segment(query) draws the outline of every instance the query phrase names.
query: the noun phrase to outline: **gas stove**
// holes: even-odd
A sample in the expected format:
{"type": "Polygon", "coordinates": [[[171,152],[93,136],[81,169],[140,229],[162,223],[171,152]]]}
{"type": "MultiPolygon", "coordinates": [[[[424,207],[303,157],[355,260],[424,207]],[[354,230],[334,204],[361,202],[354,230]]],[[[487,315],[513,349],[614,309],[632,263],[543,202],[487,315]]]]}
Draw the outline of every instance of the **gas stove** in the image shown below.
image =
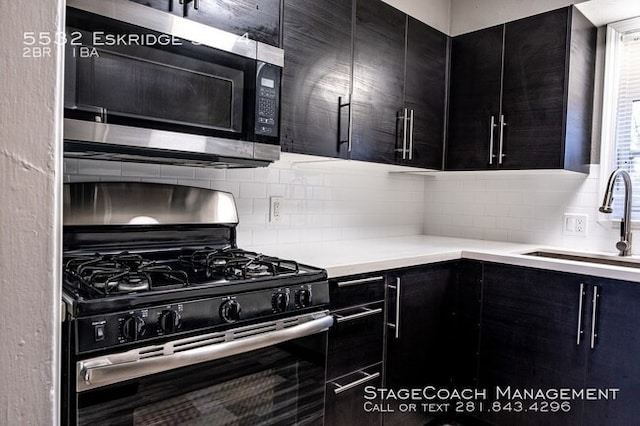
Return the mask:
{"type": "Polygon", "coordinates": [[[80,352],[92,352],[139,342],[152,342],[207,329],[216,329],[326,309],[328,305],[328,287],[326,273],[323,269],[300,264],[295,261],[237,248],[236,241],[237,214],[232,195],[224,192],[181,186],[144,183],[95,183],[65,184],[64,273],[63,292],[69,314],[75,321],[78,336],[77,347],[80,352]]]}
{"type": "Polygon", "coordinates": [[[64,184],[63,295],[67,314],[62,327],[62,423],[76,426],[107,424],[207,424],[298,424],[303,419],[322,419],[324,408],[325,371],[328,329],[335,323],[328,310],[329,298],[327,275],[323,269],[237,247],[236,236],[238,217],[233,196],[224,192],[184,186],[146,183],[101,182],[64,184]]]}

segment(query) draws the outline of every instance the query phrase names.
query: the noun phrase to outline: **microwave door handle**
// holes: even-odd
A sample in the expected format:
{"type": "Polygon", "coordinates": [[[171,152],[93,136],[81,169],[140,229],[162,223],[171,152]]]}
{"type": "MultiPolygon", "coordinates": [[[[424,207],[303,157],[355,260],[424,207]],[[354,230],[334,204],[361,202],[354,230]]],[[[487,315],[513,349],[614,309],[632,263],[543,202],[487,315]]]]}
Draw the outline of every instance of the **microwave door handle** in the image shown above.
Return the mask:
{"type": "Polygon", "coordinates": [[[170,351],[173,345],[169,342],[163,346],[156,346],[155,350],[160,350],[161,355],[143,358],[139,355],[145,348],[132,350],[128,352],[100,357],[78,362],[76,366],[77,370],[77,392],[80,392],[124,381],[167,371],[174,369],[244,353],[322,332],[329,329],[334,324],[334,318],[327,314],[321,317],[296,325],[287,328],[279,329],[273,324],[265,326],[272,330],[255,335],[248,331],[251,337],[242,337],[235,340],[225,341],[223,332],[221,342],[170,353],[165,355],[166,351],[170,351]]]}

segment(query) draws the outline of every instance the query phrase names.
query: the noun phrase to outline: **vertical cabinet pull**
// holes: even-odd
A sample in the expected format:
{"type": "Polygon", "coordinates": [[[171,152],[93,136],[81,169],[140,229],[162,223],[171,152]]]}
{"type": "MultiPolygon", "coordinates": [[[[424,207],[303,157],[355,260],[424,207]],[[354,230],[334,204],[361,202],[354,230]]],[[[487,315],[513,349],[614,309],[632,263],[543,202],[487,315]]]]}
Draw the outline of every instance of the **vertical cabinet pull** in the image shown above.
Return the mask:
{"type": "Polygon", "coordinates": [[[490,118],[490,131],[489,152],[489,165],[493,165],[493,160],[495,156],[493,153],[494,147],[494,128],[496,127],[495,118],[493,115],[490,118]]]}
{"type": "Polygon", "coordinates": [[[580,283],[579,302],[578,320],[577,335],[577,340],[576,344],[579,346],[580,345],[583,333],[584,333],[582,325],[583,309],[585,292],[584,289],[584,283],[580,283]]]}
{"type": "Polygon", "coordinates": [[[412,161],[413,157],[414,123],[414,109],[403,108],[405,109],[398,111],[397,120],[402,120],[402,148],[395,149],[395,152],[402,153],[402,159],[404,160],[408,159],[412,161]]]}
{"type": "Polygon", "coordinates": [[[343,97],[339,97],[339,113],[338,132],[340,133],[342,127],[341,124],[341,113],[342,109],[346,107],[348,108],[347,129],[347,139],[343,140],[339,134],[339,145],[343,143],[347,143],[347,150],[350,154],[352,150],[352,106],[351,97],[349,97],[349,102],[343,102],[343,97]]]}
{"type": "Polygon", "coordinates": [[[592,308],[591,329],[591,335],[590,348],[594,350],[595,346],[597,337],[597,320],[598,300],[600,296],[599,293],[599,287],[594,285],[593,290],[592,308]]]}
{"type": "Polygon", "coordinates": [[[409,124],[410,124],[409,133],[409,143],[408,154],[409,160],[412,160],[413,155],[412,154],[413,150],[414,128],[414,111],[412,108],[410,111],[409,124]]]}
{"type": "Polygon", "coordinates": [[[400,307],[401,285],[401,280],[398,276],[396,279],[396,285],[389,285],[388,288],[396,290],[396,300],[395,319],[395,323],[387,323],[387,325],[395,330],[394,336],[397,340],[400,336],[400,307]]]}
{"type": "Polygon", "coordinates": [[[407,152],[407,137],[408,115],[408,110],[409,109],[405,108],[397,113],[397,120],[402,120],[402,148],[395,149],[395,152],[399,152],[402,153],[402,159],[405,160],[407,152]]]}
{"type": "Polygon", "coordinates": [[[499,147],[498,164],[502,165],[504,154],[503,155],[504,138],[504,127],[507,126],[504,115],[500,115],[500,125],[499,123],[500,130],[499,143],[499,147]]]}

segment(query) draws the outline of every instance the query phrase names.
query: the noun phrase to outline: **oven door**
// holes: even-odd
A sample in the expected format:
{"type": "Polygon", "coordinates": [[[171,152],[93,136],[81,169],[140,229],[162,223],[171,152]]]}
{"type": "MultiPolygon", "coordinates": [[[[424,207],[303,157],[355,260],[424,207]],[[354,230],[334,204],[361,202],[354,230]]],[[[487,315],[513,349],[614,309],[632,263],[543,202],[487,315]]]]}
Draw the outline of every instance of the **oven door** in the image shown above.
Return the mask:
{"type": "Polygon", "coordinates": [[[259,324],[170,342],[163,344],[76,362],[75,414],[72,420],[79,425],[321,425],[323,421],[327,331],[334,319],[327,313],[323,313],[259,324]]]}

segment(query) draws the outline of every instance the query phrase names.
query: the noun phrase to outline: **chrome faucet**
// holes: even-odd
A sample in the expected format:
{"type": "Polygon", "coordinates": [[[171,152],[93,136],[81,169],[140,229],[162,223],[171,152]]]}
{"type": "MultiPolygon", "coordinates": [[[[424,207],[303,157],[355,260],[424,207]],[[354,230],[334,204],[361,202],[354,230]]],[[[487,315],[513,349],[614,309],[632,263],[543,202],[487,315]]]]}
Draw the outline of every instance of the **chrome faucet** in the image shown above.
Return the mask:
{"type": "Polygon", "coordinates": [[[623,217],[622,216],[620,227],[620,240],[616,243],[616,247],[619,251],[619,256],[627,256],[631,255],[631,242],[632,238],[631,231],[631,213],[632,191],[632,183],[630,175],[627,171],[620,169],[616,169],[610,175],[604,197],[602,205],[599,209],[600,212],[610,214],[613,210],[611,206],[613,199],[614,184],[618,176],[622,175],[625,187],[624,197],[625,197],[623,217]]]}

